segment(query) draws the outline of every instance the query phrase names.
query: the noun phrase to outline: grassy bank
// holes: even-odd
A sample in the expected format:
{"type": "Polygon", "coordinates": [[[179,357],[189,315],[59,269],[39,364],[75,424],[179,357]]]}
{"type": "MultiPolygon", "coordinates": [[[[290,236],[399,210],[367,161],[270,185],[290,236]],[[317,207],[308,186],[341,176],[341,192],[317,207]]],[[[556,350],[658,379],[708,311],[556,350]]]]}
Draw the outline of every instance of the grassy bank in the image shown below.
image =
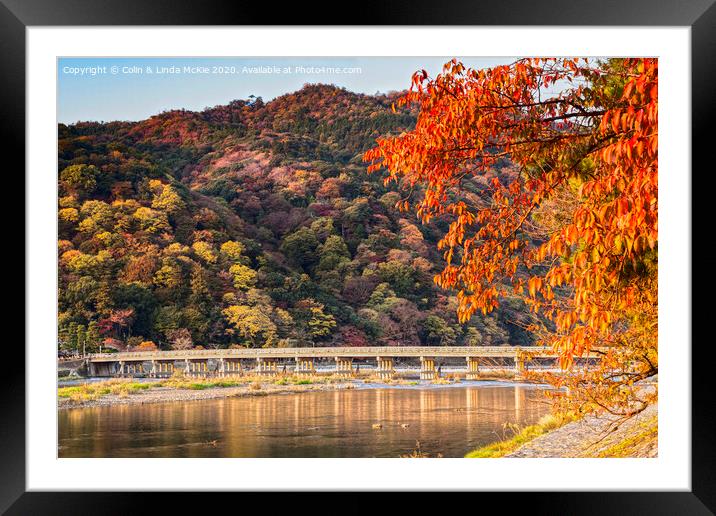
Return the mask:
{"type": "Polygon", "coordinates": [[[626,419],[622,419],[608,414],[591,414],[581,418],[565,416],[545,416],[536,424],[520,429],[515,428],[512,437],[484,446],[467,454],[468,458],[516,457],[525,458],[563,457],[616,458],[636,457],[645,458],[658,456],[658,407],[654,403],[640,413],[626,419]]]}
{"type": "Polygon", "coordinates": [[[615,442],[599,450],[594,456],[602,458],[608,457],[613,458],[638,457],[644,455],[644,450],[652,447],[656,447],[658,443],[658,416],[654,415],[638,423],[637,427],[626,437],[615,442]]]}
{"type": "Polygon", "coordinates": [[[509,430],[513,433],[512,437],[489,444],[474,450],[466,454],[466,458],[495,458],[502,457],[516,450],[526,443],[553,430],[561,427],[570,422],[574,421],[575,418],[567,415],[557,415],[549,414],[542,417],[536,424],[521,428],[514,425],[506,425],[506,430],[509,430]]]}
{"type": "Polygon", "coordinates": [[[323,384],[342,382],[346,380],[337,376],[321,376],[315,375],[305,376],[291,375],[272,377],[254,375],[238,376],[219,378],[196,379],[180,375],[176,375],[167,379],[151,382],[140,382],[130,379],[111,379],[106,381],[96,382],[58,388],[58,398],[67,398],[76,402],[96,400],[104,396],[112,395],[124,397],[150,390],[161,389],[192,390],[218,389],[222,388],[248,386],[254,390],[260,390],[263,385],[300,385],[323,384]]]}
{"type": "Polygon", "coordinates": [[[74,401],[83,401],[94,400],[106,395],[128,396],[130,394],[150,389],[158,386],[157,384],[136,382],[129,380],[110,380],[103,382],[90,383],[72,386],[58,387],[58,398],[68,398],[74,401]]]}
{"type": "MultiPolygon", "coordinates": [[[[106,397],[126,398],[151,391],[166,390],[183,390],[198,391],[242,387],[258,393],[265,389],[276,387],[285,387],[288,391],[292,387],[309,386],[313,385],[330,387],[331,385],[352,388],[355,383],[365,383],[391,385],[419,385],[417,381],[399,378],[385,379],[369,374],[351,378],[330,374],[299,375],[293,374],[282,374],[274,376],[248,375],[229,376],[221,378],[193,378],[178,374],[166,379],[149,382],[140,382],[130,378],[109,380],[70,386],[58,387],[58,397],[76,403],[94,401],[106,397]]],[[[459,378],[451,377],[438,379],[430,383],[438,385],[460,382],[459,378]]]]}

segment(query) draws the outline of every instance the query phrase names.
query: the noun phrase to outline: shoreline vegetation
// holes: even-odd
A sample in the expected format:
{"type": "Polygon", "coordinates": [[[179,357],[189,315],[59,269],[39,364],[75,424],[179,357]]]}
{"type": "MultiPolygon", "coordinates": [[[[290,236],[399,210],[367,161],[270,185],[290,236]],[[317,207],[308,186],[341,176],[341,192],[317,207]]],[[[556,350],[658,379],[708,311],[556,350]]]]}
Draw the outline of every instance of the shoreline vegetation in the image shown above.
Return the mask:
{"type": "Polygon", "coordinates": [[[484,446],[466,454],[466,458],[652,458],[658,457],[658,404],[652,404],[642,412],[615,425],[617,418],[606,414],[592,415],[577,419],[569,416],[546,415],[536,424],[521,429],[511,438],[484,446]]]}
{"type": "Polygon", "coordinates": [[[515,425],[505,425],[504,431],[513,433],[511,437],[485,445],[466,454],[465,458],[498,458],[508,456],[526,444],[537,438],[563,426],[571,422],[575,421],[576,417],[566,414],[548,414],[544,416],[535,424],[520,428],[515,425]]]}
{"type": "Polygon", "coordinates": [[[525,427],[514,425],[504,425],[504,438],[466,453],[465,458],[652,458],[658,456],[658,403],[655,402],[647,406],[644,410],[629,417],[613,415],[607,412],[593,413],[581,416],[566,412],[547,414],[536,423],[525,427]]]}

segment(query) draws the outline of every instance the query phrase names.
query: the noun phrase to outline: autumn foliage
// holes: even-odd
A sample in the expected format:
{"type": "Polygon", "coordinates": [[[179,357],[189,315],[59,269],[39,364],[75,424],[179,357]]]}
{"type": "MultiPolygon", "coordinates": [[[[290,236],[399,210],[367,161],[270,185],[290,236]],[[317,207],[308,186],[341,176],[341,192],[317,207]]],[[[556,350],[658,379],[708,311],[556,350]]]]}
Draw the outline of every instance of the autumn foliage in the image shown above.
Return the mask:
{"type": "Polygon", "coordinates": [[[505,298],[522,298],[535,315],[531,330],[560,352],[562,365],[574,373],[558,379],[571,385],[574,398],[584,410],[600,406],[625,415],[641,409],[649,401],[634,383],[657,374],[658,115],[658,61],[654,59],[622,59],[603,62],[581,59],[522,59],[512,64],[483,70],[468,69],[454,59],[433,79],[424,70],[414,74],[411,89],[395,103],[394,109],[420,107],[415,130],[377,140],[377,146],[364,154],[370,170],[387,169],[386,183],[397,182],[409,193],[397,203],[402,210],[414,209],[425,224],[436,218],[450,223],[439,245],[447,264],[434,280],[439,286],[458,290],[458,317],[464,323],[477,312],[490,313],[505,298]],[[574,359],[592,350],[603,354],[599,370],[575,367],[574,359]],[[477,194],[469,186],[482,185],[477,194]]]}
{"type": "Polygon", "coordinates": [[[360,158],[380,135],[396,134],[413,128],[418,110],[390,111],[399,93],[363,95],[330,85],[314,84],[264,103],[259,97],[241,100],[195,112],[177,109],[135,122],[84,122],[58,126],[58,347],[67,352],[130,351],[150,340],[161,350],[174,349],[282,346],[411,346],[432,343],[463,345],[532,344],[532,336],[512,321],[525,318],[524,305],[506,306],[463,324],[456,317],[457,299],[430,281],[443,265],[436,243],[442,235],[438,228],[420,225],[393,207],[400,194],[376,176],[367,176],[360,158]]]}

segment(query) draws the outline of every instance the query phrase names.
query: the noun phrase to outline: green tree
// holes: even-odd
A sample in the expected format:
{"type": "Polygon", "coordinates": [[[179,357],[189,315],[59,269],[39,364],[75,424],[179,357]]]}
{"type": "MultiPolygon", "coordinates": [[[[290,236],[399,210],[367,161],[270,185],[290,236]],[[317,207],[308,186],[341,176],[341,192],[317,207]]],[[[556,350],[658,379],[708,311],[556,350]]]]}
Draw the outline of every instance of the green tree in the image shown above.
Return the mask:
{"type": "Polygon", "coordinates": [[[346,244],[342,237],[337,235],[332,235],[327,237],[326,241],[320,248],[320,257],[317,270],[322,271],[327,271],[336,270],[342,264],[347,263],[350,259],[350,253],[346,244]]]}
{"type": "Polygon", "coordinates": [[[79,225],[79,230],[86,233],[93,234],[100,230],[112,230],[114,223],[114,215],[112,207],[103,201],[97,200],[88,200],[83,203],[80,210],[80,214],[82,219],[79,225]]]}
{"type": "Polygon", "coordinates": [[[378,269],[378,274],[381,278],[383,282],[387,282],[399,297],[406,297],[413,293],[415,286],[415,271],[409,266],[394,260],[379,264],[378,269]]]}
{"type": "Polygon", "coordinates": [[[310,229],[315,233],[317,238],[321,241],[325,241],[329,236],[333,234],[335,230],[334,226],[334,222],[332,218],[328,217],[320,217],[311,223],[310,229]]]}
{"type": "Polygon", "coordinates": [[[313,266],[317,260],[317,250],[319,242],[315,234],[311,229],[303,227],[286,237],[283,242],[280,249],[293,263],[300,266],[306,270],[313,266]]]}
{"type": "Polygon", "coordinates": [[[67,191],[82,196],[86,196],[92,193],[97,186],[97,177],[100,172],[95,166],[82,164],[80,165],[72,165],[64,169],[60,174],[60,185],[67,191]]]}
{"type": "Polygon", "coordinates": [[[324,313],[325,306],[312,299],[306,299],[297,303],[296,320],[303,328],[304,333],[308,340],[312,342],[317,340],[321,340],[332,335],[337,325],[335,318],[330,314],[324,313]]]}
{"type": "Polygon", "coordinates": [[[203,269],[199,266],[195,266],[192,270],[190,284],[191,293],[188,301],[194,306],[202,310],[207,308],[212,301],[211,295],[206,281],[203,269]]]}
{"type": "Polygon", "coordinates": [[[481,333],[474,327],[468,327],[466,330],[464,340],[464,345],[469,346],[478,346],[482,345],[483,339],[481,333]]]}
{"type": "Polygon", "coordinates": [[[307,323],[310,335],[313,339],[320,340],[331,335],[337,325],[335,319],[332,315],[327,314],[323,311],[324,307],[323,305],[319,305],[310,309],[311,315],[307,323]]]}
{"type": "Polygon", "coordinates": [[[78,348],[78,331],[77,333],[78,326],[75,321],[70,321],[60,332],[61,348],[70,351],[76,351],[78,348]]]}
{"type": "Polygon", "coordinates": [[[87,350],[93,352],[98,350],[101,342],[101,338],[97,322],[93,320],[88,323],[86,332],[87,350]]]}
{"type": "Polygon", "coordinates": [[[455,344],[457,335],[453,328],[441,317],[434,315],[430,315],[423,321],[423,328],[425,332],[426,342],[430,345],[449,346],[455,344]]]}
{"type": "Polygon", "coordinates": [[[76,333],[77,349],[84,355],[86,351],[87,345],[87,338],[86,327],[80,323],[76,328],[76,333]]]}
{"type": "Polygon", "coordinates": [[[397,299],[396,294],[391,288],[388,283],[381,283],[376,286],[368,300],[367,306],[371,308],[377,309],[384,305],[392,299],[397,299]]]}
{"type": "Polygon", "coordinates": [[[180,289],[183,284],[183,276],[181,267],[177,263],[170,259],[164,259],[161,266],[154,275],[153,281],[157,286],[173,291],[180,289]]]}

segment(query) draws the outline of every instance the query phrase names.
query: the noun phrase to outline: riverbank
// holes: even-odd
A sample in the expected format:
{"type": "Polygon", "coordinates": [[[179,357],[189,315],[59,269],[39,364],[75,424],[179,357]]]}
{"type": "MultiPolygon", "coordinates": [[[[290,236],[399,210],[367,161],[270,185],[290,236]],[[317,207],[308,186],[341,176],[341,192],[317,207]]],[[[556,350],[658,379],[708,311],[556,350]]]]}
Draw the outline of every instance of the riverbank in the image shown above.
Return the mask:
{"type": "MultiPolygon", "coordinates": [[[[386,386],[416,386],[424,384],[415,380],[397,378],[389,380],[383,380],[375,376],[369,375],[351,379],[335,375],[282,375],[271,377],[251,375],[209,379],[195,379],[178,376],[163,380],[141,382],[131,379],[117,379],[60,387],[58,389],[58,409],[80,408],[112,405],[181,402],[231,397],[258,396],[316,391],[352,389],[373,385],[386,386]]],[[[460,378],[437,379],[427,385],[460,385],[460,378]]],[[[507,381],[497,376],[493,378],[485,378],[486,381],[507,381]]]]}
{"type": "Polygon", "coordinates": [[[512,438],[485,446],[466,454],[467,458],[492,458],[496,457],[519,458],[650,458],[658,456],[658,404],[652,404],[639,414],[617,424],[619,418],[610,414],[590,415],[576,421],[568,417],[546,416],[536,424],[519,430],[512,438]]]}
{"type": "Polygon", "coordinates": [[[252,376],[240,376],[211,379],[196,379],[178,376],[156,381],[137,381],[133,379],[115,379],[58,388],[58,409],[128,404],[137,404],[192,401],[239,396],[255,396],[293,392],[304,392],[312,390],[323,390],[353,388],[348,380],[336,377],[299,376],[292,375],[271,378],[252,376]]]}
{"type": "Polygon", "coordinates": [[[314,391],[352,388],[349,384],[333,385],[322,384],[298,385],[286,385],[264,384],[259,387],[248,385],[243,385],[227,387],[213,387],[201,390],[166,387],[160,387],[123,394],[110,393],[93,399],[80,399],[58,398],[58,409],[83,408],[101,406],[129,404],[144,404],[174,402],[182,402],[230,397],[256,396],[314,391]]]}

